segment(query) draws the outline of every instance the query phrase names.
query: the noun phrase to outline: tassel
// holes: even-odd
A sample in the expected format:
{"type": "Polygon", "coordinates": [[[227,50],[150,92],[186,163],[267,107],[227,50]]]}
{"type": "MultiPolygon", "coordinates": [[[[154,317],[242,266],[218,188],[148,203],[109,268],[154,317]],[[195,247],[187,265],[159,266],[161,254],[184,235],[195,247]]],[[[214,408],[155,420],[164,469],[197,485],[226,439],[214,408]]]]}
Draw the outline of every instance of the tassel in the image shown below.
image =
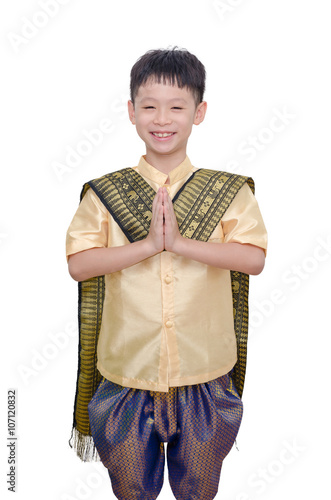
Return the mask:
{"type": "Polygon", "coordinates": [[[74,427],[73,427],[71,436],[69,442],[70,447],[74,449],[77,455],[82,461],[87,462],[96,461],[100,461],[100,457],[95,446],[94,442],[93,437],[89,435],[85,435],[80,432],[74,427]]]}

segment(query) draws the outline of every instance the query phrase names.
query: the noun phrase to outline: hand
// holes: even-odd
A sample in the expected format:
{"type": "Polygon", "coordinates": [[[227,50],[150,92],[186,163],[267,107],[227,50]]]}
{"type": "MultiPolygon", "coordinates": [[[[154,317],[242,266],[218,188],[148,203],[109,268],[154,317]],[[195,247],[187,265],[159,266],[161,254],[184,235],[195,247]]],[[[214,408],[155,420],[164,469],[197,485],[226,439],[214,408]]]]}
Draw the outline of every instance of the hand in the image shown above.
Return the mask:
{"type": "Polygon", "coordinates": [[[162,188],[163,196],[164,218],[164,245],[165,249],[169,251],[176,252],[178,245],[183,238],[180,234],[176,217],[174,210],[172,201],[170,198],[166,188],[162,188]]]}
{"type": "Polygon", "coordinates": [[[160,188],[156,194],[153,201],[152,208],[152,216],[149,233],[146,238],[146,240],[150,245],[152,250],[152,254],[161,253],[164,249],[164,222],[163,224],[164,214],[163,199],[162,188],[160,188]]]}

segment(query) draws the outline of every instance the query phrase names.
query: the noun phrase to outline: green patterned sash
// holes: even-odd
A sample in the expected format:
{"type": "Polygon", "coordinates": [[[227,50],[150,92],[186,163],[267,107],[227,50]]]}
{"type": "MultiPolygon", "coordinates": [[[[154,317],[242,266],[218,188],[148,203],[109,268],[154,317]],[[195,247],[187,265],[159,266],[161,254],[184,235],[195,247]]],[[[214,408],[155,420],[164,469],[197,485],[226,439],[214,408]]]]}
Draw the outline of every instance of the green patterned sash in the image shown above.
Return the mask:
{"type": "MultiPolygon", "coordinates": [[[[87,407],[102,377],[96,367],[97,361],[97,345],[101,322],[105,288],[104,276],[99,276],[79,283],[79,339],[78,368],[72,436],[69,442],[76,450],[79,457],[86,462],[98,458],[91,434],[87,407]]],[[[195,171],[172,200],[180,232],[185,237],[203,241],[207,241],[240,188],[247,182],[254,194],[254,183],[252,179],[238,175],[206,169],[202,169],[195,171]]],[[[91,181],[84,185],[81,195],[81,200],[90,187],[94,191],[113,217],[130,242],[141,240],[148,235],[152,213],[152,204],[156,193],[140,174],[130,167],[91,181]]],[[[231,271],[234,317],[234,325],[237,341],[237,362],[231,373],[235,386],[241,398],[243,391],[246,367],[248,326],[248,304],[249,276],[243,273],[231,271]]]]}

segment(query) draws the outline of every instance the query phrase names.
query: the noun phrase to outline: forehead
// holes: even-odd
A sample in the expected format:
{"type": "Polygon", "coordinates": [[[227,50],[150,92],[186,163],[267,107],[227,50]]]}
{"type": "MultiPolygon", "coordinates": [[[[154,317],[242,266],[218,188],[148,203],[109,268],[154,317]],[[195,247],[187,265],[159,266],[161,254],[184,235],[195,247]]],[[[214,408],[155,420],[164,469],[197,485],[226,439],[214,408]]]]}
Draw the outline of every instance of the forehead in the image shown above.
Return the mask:
{"type": "Polygon", "coordinates": [[[136,97],[136,99],[140,101],[150,99],[166,101],[177,100],[185,101],[187,103],[194,103],[194,97],[192,91],[186,87],[181,88],[180,89],[176,83],[172,84],[168,81],[160,82],[156,82],[153,78],[149,78],[147,82],[139,87],[136,97]]]}

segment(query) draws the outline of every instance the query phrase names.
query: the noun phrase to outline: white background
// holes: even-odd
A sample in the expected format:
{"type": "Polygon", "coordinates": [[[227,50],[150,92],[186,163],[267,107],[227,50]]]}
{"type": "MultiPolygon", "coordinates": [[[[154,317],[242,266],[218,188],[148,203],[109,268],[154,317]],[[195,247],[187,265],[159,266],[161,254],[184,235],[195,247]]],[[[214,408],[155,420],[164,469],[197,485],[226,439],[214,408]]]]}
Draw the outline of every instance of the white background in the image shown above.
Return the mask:
{"type": "MultiPolygon", "coordinates": [[[[251,329],[247,378],[244,394],[245,413],[238,439],[239,452],[234,448],[224,463],[218,498],[228,500],[327,498],[329,490],[330,417],[329,412],[330,293],[328,285],[331,256],[331,240],[329,191],[330,149],[330,48],[329,2],[294,0],[209,0],[125,1],[87,0],[50,1],[18,0],[1,4],[1,212],[0,227],[2,352],[1,361],[0,426],[1,498],[14,498],[7,490],[7,389],[17,390],[17,499],[51,500],[98,499],[114,498],[104,466],[81,463],[69,446],[77,364],[77,336],[72,330],[77,315],[77,285],[68,275],[65,257],[65,232],[77,207],[83,182],[119,168],[136,165],[144,149],[126,115],[130,69],[139,56],[149,49],[179,45],[196,54],[206,67],[208,113],[204,123],[194,129],[187,152],[194,166],[233,171],[254,177],[256,194],[269,234],[269,250],[264,273],[251,279],[251,329]],[[86,131],[96,129],[104,118],[111,120],[113,129],[79,161],[60,175],[55,162],[65,165],[69,147],[76,150],[86,131]],[[259,150],[248,157],[246,142],[255,136],[259,150]],[[286,118],[275,120],[277,113],[286,118]]],[[[159,499],[173,498],[166,480],[159,499]]]]}

